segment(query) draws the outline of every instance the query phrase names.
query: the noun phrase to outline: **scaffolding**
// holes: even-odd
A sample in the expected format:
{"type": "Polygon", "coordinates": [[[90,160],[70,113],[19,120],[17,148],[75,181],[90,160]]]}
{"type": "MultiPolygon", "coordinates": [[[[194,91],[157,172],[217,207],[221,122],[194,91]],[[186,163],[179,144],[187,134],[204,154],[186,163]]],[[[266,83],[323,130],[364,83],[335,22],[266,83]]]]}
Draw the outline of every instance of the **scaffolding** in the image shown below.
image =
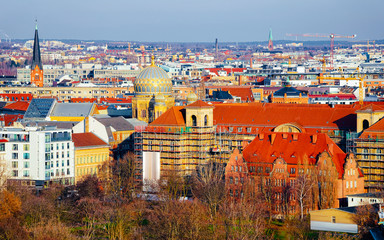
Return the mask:
{"type": "Polygon", "coordinates": [[[365,187],[368,192],[374,192],[383,189],[384,185],[384,139],[377,137],[370,136],[362,138],[356,133],[352,133],[347,135],[347,152],[353,152],[356,157],[359,166],[363,172],[365,180],[365,187]]]}

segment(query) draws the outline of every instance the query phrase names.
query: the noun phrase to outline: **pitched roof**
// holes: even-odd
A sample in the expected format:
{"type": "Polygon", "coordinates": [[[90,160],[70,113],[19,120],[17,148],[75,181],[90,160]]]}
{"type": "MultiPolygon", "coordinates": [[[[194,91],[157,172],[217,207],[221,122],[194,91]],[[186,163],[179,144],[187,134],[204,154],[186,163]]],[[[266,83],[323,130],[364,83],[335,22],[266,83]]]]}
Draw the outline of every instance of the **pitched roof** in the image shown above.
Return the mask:
{"type": "Polygon", "coordinates": [[[184,108],[183,106],[174,106],[161,115],[150,124],[150,126],[185,126],[185,120],[183,112],[182,112],[184,108]]]}
{"type": "Polygon", "coordinates": [[[210,105],[207,103],[201,100],[198,100],[186,106],[186,107],[190,107],[203,108],[212,107],[214,106],[210,105]]]}
{"type": "Polygon", "coordinates": [[[53,107],[56,102],[57,101],[53,98],[42,98],[38,99],[34,98],[30,103],[30,104],[24,116],[24,118],[40,118],[44,119],[45,118],[49,115],[52,110],[53,107]]]}
{"type": "Polygon", "coordinates": [[[94,105],[94,103],[56,103],[52,111],[51,116],[70,117],[85,117],[91,115],[94,105]]]}
{"type": "Polygon", "coordinates": [[[381,119],[371,126],[369,128],[365,129],[359,138],[384,138],[384,118],[381,119]]]}
{"type": "Polygon", "coordinates": [[[121,131],[134,130],[134,125],[128,121],[124,117],[120,116],[118,117],[109,117],[103,118],[95,117],[95,119],[101,123],[106,127],[111,127],[117,131],[121,131]]]}
{"type": "Polygon", "coordinates": [[[307,94],[296,89],[297,88],[291,87],[284,87],[273,93],[273,97],[284,97],[286,95],[288,97],[297,97],[301,94],[303,97],[307,96],[307,94]]]}
{"type": "Polygon", "coordinates": [[[15,122],[20,119],[23,119],[23,115],[4,114],[5,115],[0,115],[0,121],[4,121],[4,126],[10,126],[15,122]]]}
{"type": "Polygon", "coordinates": [[[300,160],[302,164],[306,157],[310,165],[316,164],[316,160],[318,155],[324,152],[328,152],[332,157],[334,163],[339,174],[340,179],[343,175],[344,171],[343,166],[345,161],[346,155],[326,134],[322,133],[317,134],[299,133],[267,133],[263,134],[260,134],[244,149],[243,154],[245,160],[249,163],[273,163],[276,159],[281,157],[288,164],[296,165],[300,160]]]}
{"type": "Polygon", "coordinates": [[[87,133],[73,133],[72,135],[72,139],[76,148],[83,147],[105,146],[109,146],[104,141],[99,138],[94,134],[89,132],[85,132],[87,133]]]}
{"type": "Polygon", "coordinates": [[[242,101],[254,101],[254,99],[251,87],[237,86],[214,86],[210,87],[206,87],[216,89],[223,91],[227,91],[233,96],[240,97],[242,101]]]}
{"type": "Polygon", "coordinates": [[[214,121],[218,125],[246,125],[272,128],[284,123],[295,122],[306,128],[311,128],[316,129],[320,128],[337,129],[350,130],[352,131],[356,129],[356,116],[355,112],[357,108],[353,106],[336,106],[332,107],[327,105],[315,104],[288,104],[266,103],[244,103],[240,104],[221,104],[215,105],[213,112],[214,121]]]}
{"type": "MultiPolygon", "coordinates": [[[[235,104],[214,104],[213,115],[215,125],[240,126],[255,126],[261,128],[271,129],[281,124],[294,122],[306,129],[307,132],[313,132],[319,129],[337,129],[355,131],[356,127],[356,115],[355,111],[360,108],[358,105],[343,105],[331,107],[332,106],[317,104],[288,104],[266,103],[239,103],[235,104]]],[[[150,124],[152,126],[185,126],[185,107],[181,106],[176,106],[171,108],[150,124]]],[[[213,107],[200,100],[187,106],[201,105],[206,106],[213,107]]]]}
{"type": "Polygon", "coordinates": [[[23,101],[16,101],[18,102],[14,102],[9,104],[2,108],[4,109],[8,109],[22,111],[27,111],[27,110],[29,106],[29,102],[23,101]]]}

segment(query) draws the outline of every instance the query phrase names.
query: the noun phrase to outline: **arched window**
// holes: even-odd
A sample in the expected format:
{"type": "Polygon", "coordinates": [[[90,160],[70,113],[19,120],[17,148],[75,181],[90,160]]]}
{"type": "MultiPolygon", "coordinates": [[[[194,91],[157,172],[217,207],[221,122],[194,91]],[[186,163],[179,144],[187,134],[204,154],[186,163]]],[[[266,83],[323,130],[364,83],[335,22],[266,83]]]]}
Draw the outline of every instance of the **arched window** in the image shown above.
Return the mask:
{"type": "Polygon", "coordinates": [[[363,120],[363,130],[367,129],[369,127],[369,123],[368,120],[363,120]]]}
{"type": "Polygon", "coordinates": [[[155,89],[152,85],[151,90],[151,92],[155,92],[155,89]]]}
{"type": "Polygon", "coordinates": [[[205,115],[204,120],[204,126],[207,126],[208,124],[208,117],[209,116],[205,115]]]}
{"type": "Polygon", "coordinates": [[[192,115],[191,120],[192,118],[192,126],[197,126],[197,119],[195,115],[192,115]]]}

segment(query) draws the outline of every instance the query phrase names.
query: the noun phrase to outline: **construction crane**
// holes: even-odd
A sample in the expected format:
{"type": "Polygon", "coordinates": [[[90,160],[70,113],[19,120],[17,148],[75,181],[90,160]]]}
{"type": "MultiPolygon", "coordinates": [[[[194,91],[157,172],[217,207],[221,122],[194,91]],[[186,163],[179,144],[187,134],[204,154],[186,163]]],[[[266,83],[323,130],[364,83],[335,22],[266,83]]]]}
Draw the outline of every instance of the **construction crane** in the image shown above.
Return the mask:
{"type": "Polygon", "coordinates": [[[323,83],[323,80],[344,80],[347,82],[350,80],[358,80],[359,82],[359,101],[360,105],[363,105],[364,97],[364,80],[366,76],[366,74],[363,75],[363,77],[360,73],[360,70],[358,66],[356,69],[350,76],[346,77],[344,76],[342,72],[341,73],[341,77],[337,77],[325,76],[322,74],[318,77],[319,83],[323,83]]]}
{"type": "Polygon", "coordinates": [[[327,35],[325,34],[317,34],[319,33],[313,34],[295,34],[287,33],[286,36],[295,36],[296,38],[300,36],[301,37],[305,37],[324,38],[330,38],[330,68],[333,69],[333,64],[334,46],[334,39],[337,38],[345,38],[352,39],[356,37],[357,36],[356,34],[348,36],[338,34],[334,34],[332,33],[327,35]]]}

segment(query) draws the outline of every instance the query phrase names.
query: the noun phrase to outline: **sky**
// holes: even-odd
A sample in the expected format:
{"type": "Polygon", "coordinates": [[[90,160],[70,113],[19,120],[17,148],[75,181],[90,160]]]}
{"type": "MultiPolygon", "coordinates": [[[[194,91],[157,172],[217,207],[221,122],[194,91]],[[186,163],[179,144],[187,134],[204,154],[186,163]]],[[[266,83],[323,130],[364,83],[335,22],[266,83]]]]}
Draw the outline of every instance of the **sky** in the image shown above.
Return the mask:
{"type": "MultiPolygon", "coordinates": [[[[222,42],[234,42],[267,41],[269,28],[272,28],[274,40],[294,40],[295,38],[286,36],[286,33],[321,33],[326,34],[333,33],[347,35],[357,34],[356,40],[373,40],[384,39],[384,19],[383,15],[384,5],[384,0],[235,0],[149,0],[141,1],[119,0],[0,0],[0,35],[2,39],[5,33],[14,39],[33,39],[36,18],[38,22],[39,34],[40,39],[67,39],[165,42],[213,42],[217,37],[222,42]]],[[[326,40],[318,39],[300,38],[304,40],[326,40]]]]}

